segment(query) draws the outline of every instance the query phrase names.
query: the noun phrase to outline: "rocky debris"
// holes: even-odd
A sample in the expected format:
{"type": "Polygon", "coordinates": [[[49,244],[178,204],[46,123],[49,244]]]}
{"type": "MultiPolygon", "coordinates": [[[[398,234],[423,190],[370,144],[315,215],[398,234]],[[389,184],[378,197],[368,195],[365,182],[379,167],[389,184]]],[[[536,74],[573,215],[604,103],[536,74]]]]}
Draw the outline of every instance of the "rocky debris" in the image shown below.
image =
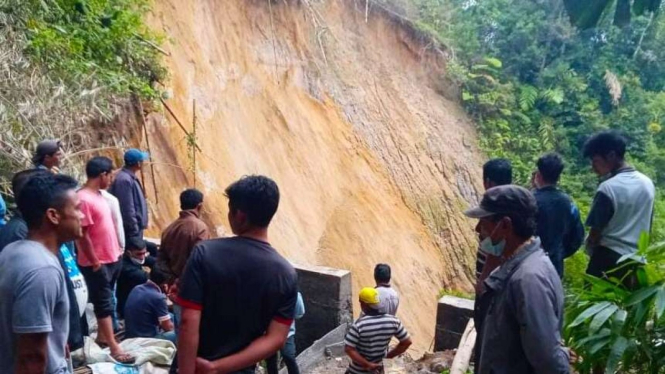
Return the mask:
{"type": "MultiPolygon", "coordinates": [[[[384,368],[385,374],[399,374],[406,373],[429,374],[434,373],[439,374],[450,368],[454,357],[454,351],[450,350],[441,352],[425,353],[421,359],[413,360],[408,353],[394,359],[388,360],[384,360],[384,368]]],[[[329,358],[310,372],[313,374],[336,374],[344,372],[349,364],[348,356],[341,357],[329,358]]]]}

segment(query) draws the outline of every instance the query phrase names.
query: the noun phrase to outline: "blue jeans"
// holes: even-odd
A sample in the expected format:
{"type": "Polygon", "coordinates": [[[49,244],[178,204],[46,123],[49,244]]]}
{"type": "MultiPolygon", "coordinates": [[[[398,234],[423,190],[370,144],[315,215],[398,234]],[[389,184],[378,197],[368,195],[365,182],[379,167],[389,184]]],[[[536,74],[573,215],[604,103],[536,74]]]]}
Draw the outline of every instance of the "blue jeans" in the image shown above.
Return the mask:
{"type": "MultiPolygon", "coordinates": [[[[284,346],[279,351],[289,374],[300,374],[298,366],[296,360],[296,354],[295,335],[291,335],[287,340],[284,346]]],[[[278,362],[277,353],[266,360],[268,374],[277,374],[279,370],[278,366],[278,362]]]]}
{"type": "Polygon", "coordinates": [[[167,332],[162,332],[156,335],[154,339],[158,339],[167,340],[175,344],[177,344],[177,337],[176,332],[172,330],[167,332]]]}

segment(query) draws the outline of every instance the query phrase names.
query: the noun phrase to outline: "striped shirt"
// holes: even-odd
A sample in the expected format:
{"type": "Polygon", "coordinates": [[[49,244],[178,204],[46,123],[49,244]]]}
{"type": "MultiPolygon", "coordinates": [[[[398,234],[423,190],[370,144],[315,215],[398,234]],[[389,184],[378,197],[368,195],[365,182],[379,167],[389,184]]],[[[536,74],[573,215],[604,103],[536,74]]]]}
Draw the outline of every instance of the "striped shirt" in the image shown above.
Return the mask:
{"type": "MultiPolygon", "coordinates": [[[[365,315],[360,317],[350,328],[345,338],[345,345],[355,348],[367,361],[374,363],[381,363],[387,352],[388,347],[392,337],[396,337],[400,342],[409,338],[409,334],[404,328],[400,320],[394,316],[387,314],[381,314],[379,315],[365,315]]],[[[349,367],[349,372],[355,374],[369,373],[359,364],[352,361],[349,367]]]]}

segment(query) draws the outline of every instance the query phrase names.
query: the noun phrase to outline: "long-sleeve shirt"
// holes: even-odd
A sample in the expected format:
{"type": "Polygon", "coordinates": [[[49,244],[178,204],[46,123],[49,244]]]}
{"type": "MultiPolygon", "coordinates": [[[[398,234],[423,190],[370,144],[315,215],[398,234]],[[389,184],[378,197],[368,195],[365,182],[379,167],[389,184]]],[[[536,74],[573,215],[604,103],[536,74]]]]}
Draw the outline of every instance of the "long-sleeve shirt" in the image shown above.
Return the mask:
{"type": "Polygon", "coordinates": [[[479,330],[478,342],[480,346],[476,353],[480,355],[476,369],[479,374],[500,373],[523,374],[569,374],[569,352],[561,343],[564,298],[561,282],[551,262],[542,249],[538,238],[533,238],[515,255],[489,276],[485,281],[485,291],[480,297],[487,309],[482,311],[484,319],[479,330]]]}
{"type": "Polygon", "coordinates": [[[142,232],[148,225],[148,218],[147,203],[142,190],[141,185],[134,173],[127,169],[122,169],[117,175],[108,191],[117,198],[119,202],[126,238],[139,237],[142,239],[142,232]]]}
{"type": "Polygon", "coordinates": [[[101,194],[106,200],[111,208],[113,219],[114,224],[119,243],[121,248],[125,249],[125,234],[123,224],[122,215],[120,209],[119,202],[117,198],[108,192],[104,190],[100,190],[101,194]]]}
{"type": "Polygon", "coordinates": [[[168,275],[170,283],[181,276],[191,253],[195,245],[201,241],[209,239],[210,235],[207,225],[199,218],[199,213],[195,210],[180,211],[180,217],[168,226],[162,233],[160,249],[157,258],[158,268],[168,275]]]}
{"type": "Polygon", "coordinates": [[[538,207],[537,222],[537,234],[541,240],[542,247],[549,257],[558,273],[561,278],[563,276],[564,266],[564,259],[574,254],[580,247],[584,238],[584,229],[577,206],[573,203],[569,196],[553,186],[547,186],[534,191],[534,196],[536,199],[538,207]]]}

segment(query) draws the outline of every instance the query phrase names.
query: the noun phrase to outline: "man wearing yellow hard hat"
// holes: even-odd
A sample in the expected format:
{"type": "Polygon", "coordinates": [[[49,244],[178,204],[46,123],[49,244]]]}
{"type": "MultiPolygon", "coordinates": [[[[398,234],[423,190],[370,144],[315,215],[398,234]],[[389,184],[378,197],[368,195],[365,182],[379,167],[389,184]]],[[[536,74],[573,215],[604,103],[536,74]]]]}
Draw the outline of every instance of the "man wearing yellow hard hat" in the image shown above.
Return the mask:
{"type": "Polygon", "coordinates": [[[350,374],[383,373],[383,366],[382,362],[384,358],[393,358],[405,352],[412,343],[409,335],[399,319],[393,315],[382,313],[380,306],[380,297],[378,292],[375,288],[367,287],[361,290],[359,294],[360,305],[363,313],[351,326],[345,338],[345,351],[351,360],[349,367],[345,373],[350,374]],[[393,336],[399,340],[399,344],[388,353],[389,342],[393,336]]]}

